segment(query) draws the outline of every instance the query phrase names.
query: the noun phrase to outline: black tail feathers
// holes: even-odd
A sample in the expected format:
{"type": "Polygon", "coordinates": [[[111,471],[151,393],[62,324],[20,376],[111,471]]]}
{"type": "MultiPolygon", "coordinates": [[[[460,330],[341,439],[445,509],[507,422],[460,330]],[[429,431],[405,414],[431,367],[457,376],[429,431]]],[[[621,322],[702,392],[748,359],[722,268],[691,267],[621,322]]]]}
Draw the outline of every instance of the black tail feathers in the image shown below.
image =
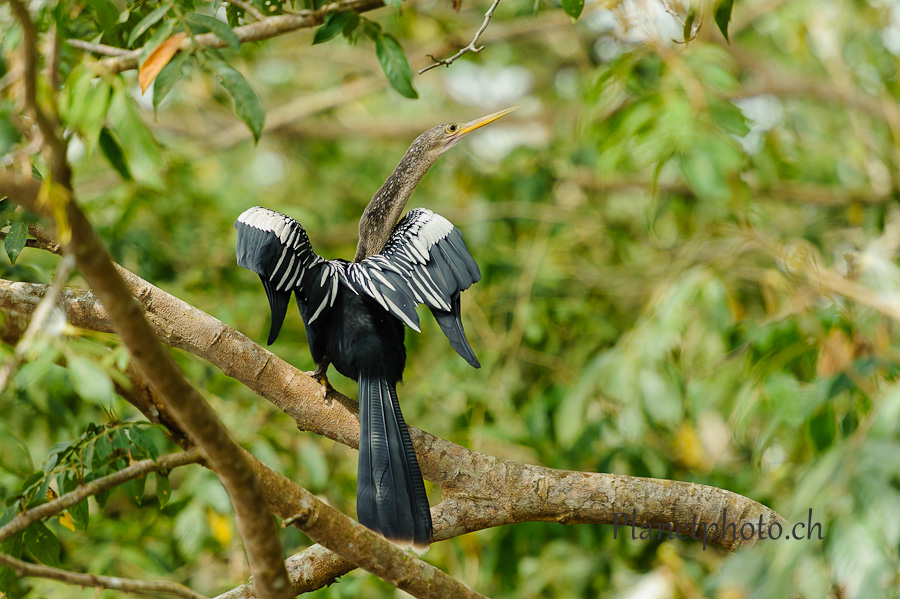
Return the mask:
{"type": "Polygon", "coordinates": [[[401,413],[395,387],[384,378],[359,375],[360,441],[357,492],[357,510],[359,522],[400,545],[410,545],[419,550],[427,549],[433,532],[430,510],[423,480],[405,422],[401,413]]]}

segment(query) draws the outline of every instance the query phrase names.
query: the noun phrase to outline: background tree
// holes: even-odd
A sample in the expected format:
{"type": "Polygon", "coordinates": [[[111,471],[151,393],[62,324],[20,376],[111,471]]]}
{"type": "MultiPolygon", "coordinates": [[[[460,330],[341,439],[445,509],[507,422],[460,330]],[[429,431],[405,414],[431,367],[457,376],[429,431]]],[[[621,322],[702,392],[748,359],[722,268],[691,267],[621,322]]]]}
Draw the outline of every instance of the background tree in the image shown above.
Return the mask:
{"type": "MultiPolygon", "coordinates": [[[[82,228],[62,216],[69,186],[117,262],[158,287],[125,275],[180,368],[243,448],[345,513],[353,513],[355,465],[352,404],[337,396],[315,404],[316,387],[190,305],[261,341],[269,323],[257,280],[234,265],[232,221],[245,208],[260,203],[298,218],[325,257],[353,253],[359,213],[415,135],[436,123],[464,120],[516,103],[522,108],[438,162],[411,200],[445,215],[460,227],[485,276],[464,301],[467,330],[484,368],[474,373],[450,351],[438,329],[423,317],[423,335],[410,334],[403,410],[411,424],[445,439],[510,462],[467,462],[483,480],[473,501],[436,465],[446,442],[418,432],[434,504],[445,535],[454,536],[501,504],[490,492],[515,492],[524,479],[534,481],[530,497],[582,497],[577,482],[515,463],[701,483],[750,497],[780,512],[788,523],[820,522],[823,539],[766,541],[734,554],[693,541],[634,541],[605,526],[533,522],[488,529],[436,544],[424,558],[468,586],[493,597],[626,595],[646,597],[896,596],[900,529],[896,517],[900,463],[897,318],[898,179],[900,12],[888,1],[731,3],[473,4],[351,2],[320,4],[91,1],[28,6],[34,44],[14,2],[1,4],[0,194],[56,216],[42,221],[4,201],[6,255],[0,287],[7,382],[0,398],[0,494],[7,499],[0,526],[18,522],[23,506],[48,506],[48,493],[79,499],[56,517],[32,521],[2,542],[0,553],[50,567],[169,584],[155,590],[213,595],[237,586],[250,574],[232,516],[232,503],[212,472],[193,465],[206,451],[189,448],[196,436],[144,382],[111,325],[117,315],[97,309],[92,293],[57,292],[68,322],[50,308],[26,334],[27,318],[50,282],[102,292],[82,254],[74,274],[36,223],[56,223],[55,237],[67,247],[86,247],[82,228]],[[485,50],[417,74],[470,44],[485,50]],[[91,479],[120,475],[88,500],[91,479]],[[261,394],[294,418],[284,418],[259,398],[261,394]],[[25,185],[32,171],[46,184],[25,185]]],[[[276,514],[331,542],[323,528],[348,526],[305,495],[272,497],[272,489],[296,489],[250,460],[276,514]]],[[[0,589],[8,596],[93,596],[96,591],[65,586],[0,568],[0,589]]],[[[312,369],[300,320],[294,311],[273,351],[301,370],[312,369]]],[[[392,586],[358,570],[314,596],[390,596],[392,586]]],[[[597,521],[586,499],[572,507],[559,500],[505,520],[597,521]]],[[[303,588],[316,588],[352,566],[313,548],[288,561],[294,575],[317,559],[327,571],[303,588]]],[[[310,545],[297,527],[279,532],[286,556],[310,545]]],[[[616,498],[615,477],[586,478],[585,486],[616,498]]],[[[670,503],[688,503],[690,486],[675,486],[670,503]]],[[[395,562],[375,545],[372,569],[395,562]]],[[[339,391],[355,387],[334,374],[339,391]]]]}

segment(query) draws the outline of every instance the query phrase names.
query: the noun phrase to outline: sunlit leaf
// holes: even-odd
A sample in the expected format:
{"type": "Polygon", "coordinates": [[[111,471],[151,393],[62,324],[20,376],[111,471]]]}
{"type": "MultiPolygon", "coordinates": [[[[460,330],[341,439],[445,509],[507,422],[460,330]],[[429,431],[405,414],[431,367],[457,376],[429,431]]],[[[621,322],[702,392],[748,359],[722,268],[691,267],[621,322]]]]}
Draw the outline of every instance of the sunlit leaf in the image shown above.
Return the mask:
{"type": "Polygon", "coordinates": [[[412,85],[412,71],[402,47],[394,37],[388,34],[380,34],[376,40],[376,55],[382,70],[393,87],[403,96],[412,99],[418,98],[418,94],[412,85]]]}
{"type": "Polygon", "coordinates": [[[171,36],[156,48],[139,67],[138,75],[138,79],[142,92],[146,92],[147,89],[156,77],[169,62],[178,50],[182,41],[187,35],[183,32],[179,32],[171,36]]]}

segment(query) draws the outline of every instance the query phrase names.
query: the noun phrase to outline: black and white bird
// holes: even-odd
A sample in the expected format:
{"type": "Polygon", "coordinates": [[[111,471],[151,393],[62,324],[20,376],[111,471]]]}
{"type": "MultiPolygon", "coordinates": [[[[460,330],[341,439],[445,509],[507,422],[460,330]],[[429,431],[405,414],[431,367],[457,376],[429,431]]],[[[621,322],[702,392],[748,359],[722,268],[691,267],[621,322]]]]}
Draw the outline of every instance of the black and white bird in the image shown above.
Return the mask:
{"type": "Polygon", "coordinates": [[[414,188],[437,158],[468,133],[511,112],[511,108],[467,123],[442,125],[426,131],[415,140],[400,163],[369,204],[360,223],[360,239],[355,261],[327,260],[314,252],[304,229],[294,218],[259,206],[245,211],[237,220],[237,264],[260,275],[272,312],[269,345],[278,337],[292,293],[297,299],[316,369],[313,375],[327,386],[326,370],[332,363],[340,373],[358,382],[360,411],[360,441],[357,492],[357,515],[361,523],[396,543],[424,550],[432,538],[432,521],[422,476],[397,397],[396,384],[401,381],[406,359],[404,340],[406,326],[420,332],[417,305],[427,305],[456,352],[475,368],[481,367],[466,337],[460,315],[460,293],[481,279],[479,268],[464,243],[461,232],[445,218],[421,207],[412,210],[396,222],[414,188]]]}

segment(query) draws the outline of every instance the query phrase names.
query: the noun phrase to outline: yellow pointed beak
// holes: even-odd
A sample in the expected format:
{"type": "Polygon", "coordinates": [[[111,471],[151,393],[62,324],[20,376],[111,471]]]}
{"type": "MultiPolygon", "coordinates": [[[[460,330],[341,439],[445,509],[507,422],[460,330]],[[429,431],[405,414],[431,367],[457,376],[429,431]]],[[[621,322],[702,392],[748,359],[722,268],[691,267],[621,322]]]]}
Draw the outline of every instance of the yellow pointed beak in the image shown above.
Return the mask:
{"type": "Polygon", "coordinates": [[[495,121],[518,108],[518,106],[514,106],[477,119],[469,122],[460,124],[457,134],[457,138],[463,136],[483,126],[495,121]]]}

